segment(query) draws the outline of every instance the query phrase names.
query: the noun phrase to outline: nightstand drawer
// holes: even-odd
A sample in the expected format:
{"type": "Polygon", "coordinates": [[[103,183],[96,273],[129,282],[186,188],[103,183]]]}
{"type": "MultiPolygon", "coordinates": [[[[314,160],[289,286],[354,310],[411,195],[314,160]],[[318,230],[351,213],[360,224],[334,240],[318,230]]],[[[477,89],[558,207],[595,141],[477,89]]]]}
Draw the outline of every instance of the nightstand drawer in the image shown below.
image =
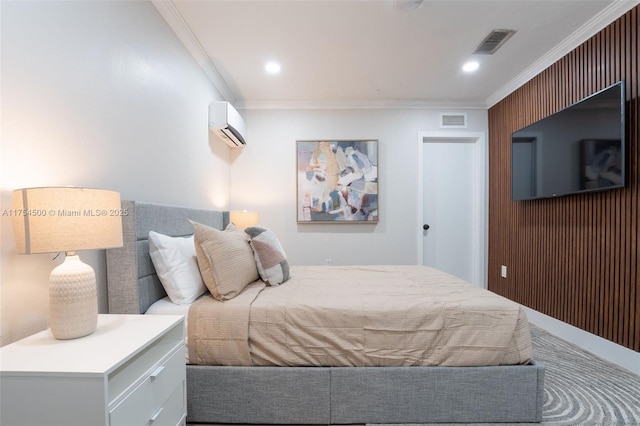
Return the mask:
{"type": "Polygon", "coordinates": [[[156,425],[160,426],[169,425],[183,425],[186,423],[185,406],[185,383],[183,382],[154,414],[149,421],[148,425],[156,425]]]}
{"type": "Polygon", "coordinates": [[[164,424],[177,424],[185,410],[185,382],[186,368],[184,347],[174,353],[165,363],[158,365],[146,379],[110,412],[110,425],[133,425],[164,424]],[[166,418],[169,423],[159,421],[166,418]]]}
{"type": "Polygon", "coordinates": [[[153,343],[113,372],[109,376],[108,380],[109,404],[120,403],[118,399],[128,392],[132,386],[136,386],[140,381],[145,379],[151,369],[178,346],[183,344],[184,339],[183,334],[183,327],[181,323],[172,328],[158,340],[153,343]]]}

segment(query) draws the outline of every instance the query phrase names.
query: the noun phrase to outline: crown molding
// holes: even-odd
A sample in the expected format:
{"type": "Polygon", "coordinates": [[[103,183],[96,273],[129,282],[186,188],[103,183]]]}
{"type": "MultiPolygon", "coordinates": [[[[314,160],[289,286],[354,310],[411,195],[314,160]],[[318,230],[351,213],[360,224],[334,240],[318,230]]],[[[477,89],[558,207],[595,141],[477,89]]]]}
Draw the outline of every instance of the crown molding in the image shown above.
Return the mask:
{"type": "Polygon", "coordinates": [[[463,102],[441,101],[413,100],[346,100],[342,101],[330,100],[321,101],[307,100],[287,100],[283,101],[269,100],[238,100],[234,106],[238,109],[251,110],[278,109],[282,110],[291,109],[301,110],[324,109],[330,110],[345,109],[435,109],[442,110],[443,108],[458,109],[486,109],[486,104],[483,102],[463,102]]]}
{"type": "Polygon", "coordinates": [[[177,9],[173,0],[150,0],[155,7],[176,35],[200,66],[219,93],[228,102],[235,103],[237,99],[208,56],[199,41],[193,33],[177,9]]]}
{"type": "Polygon", "coordinates": [[[640,3],[640,0],[615,0],[598,14],[591,19],[547,53],[489,97],[486,102],[486,107],[490,108],[566,55],[624,14],[640,3]]]}

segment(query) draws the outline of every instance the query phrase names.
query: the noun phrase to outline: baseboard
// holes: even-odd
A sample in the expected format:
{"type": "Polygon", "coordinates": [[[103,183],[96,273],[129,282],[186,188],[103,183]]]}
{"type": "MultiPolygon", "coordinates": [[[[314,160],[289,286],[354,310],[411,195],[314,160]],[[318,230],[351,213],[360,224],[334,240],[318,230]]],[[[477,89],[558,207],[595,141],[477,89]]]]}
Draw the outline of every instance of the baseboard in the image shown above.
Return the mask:
{"type": "Polygon", "coordinates": [[[538,326],[561,338],[574,344],[590,352],[599,357],[629,370],[635,374],[640,375],[640,353],[622,346],[566,323],[546,315],[527,307],[523,306],[526,312],[528,320],[533,324],[538,326]]]}

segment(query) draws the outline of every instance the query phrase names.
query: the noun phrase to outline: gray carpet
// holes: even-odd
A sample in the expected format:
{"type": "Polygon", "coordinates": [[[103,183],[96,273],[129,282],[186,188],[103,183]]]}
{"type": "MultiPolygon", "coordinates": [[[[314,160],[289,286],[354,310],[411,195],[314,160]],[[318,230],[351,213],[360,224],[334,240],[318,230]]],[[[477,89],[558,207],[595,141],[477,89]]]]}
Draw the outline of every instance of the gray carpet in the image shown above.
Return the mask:
{"type": "Polygon", "coordinates": [[[640,377],[616,365],[603,360],[588,352],[553,335],[538,327],[532,326],[534,358],[544,363],[546,368],[545,385],[545,395],[542,425],[555,426],[567,425],[604,426],[627,426],[640,425],[640,377]]]}

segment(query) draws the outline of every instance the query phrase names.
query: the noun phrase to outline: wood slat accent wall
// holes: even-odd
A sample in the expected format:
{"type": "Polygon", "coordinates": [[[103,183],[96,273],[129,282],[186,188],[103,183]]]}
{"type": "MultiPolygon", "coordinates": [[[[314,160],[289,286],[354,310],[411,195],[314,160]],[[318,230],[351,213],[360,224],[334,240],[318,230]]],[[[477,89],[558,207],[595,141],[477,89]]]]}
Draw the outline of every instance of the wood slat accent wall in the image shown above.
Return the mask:
{"type": "Polygon", "coordinates": [[[640,10],[639,5],[494,106],[489,111],[489,241],[488,288],[493,291],[543,313],[636,351],[640,351],[640,153],[640,34],[639,30],[640,10]],[[623,189],[534,201],[512,202],[510,177],[511,159],[511,133],[620,80],[626,80],[627,185],[623,189]],[[508,265],[508,278],[500,278],[500,265],[508,265]]]}

